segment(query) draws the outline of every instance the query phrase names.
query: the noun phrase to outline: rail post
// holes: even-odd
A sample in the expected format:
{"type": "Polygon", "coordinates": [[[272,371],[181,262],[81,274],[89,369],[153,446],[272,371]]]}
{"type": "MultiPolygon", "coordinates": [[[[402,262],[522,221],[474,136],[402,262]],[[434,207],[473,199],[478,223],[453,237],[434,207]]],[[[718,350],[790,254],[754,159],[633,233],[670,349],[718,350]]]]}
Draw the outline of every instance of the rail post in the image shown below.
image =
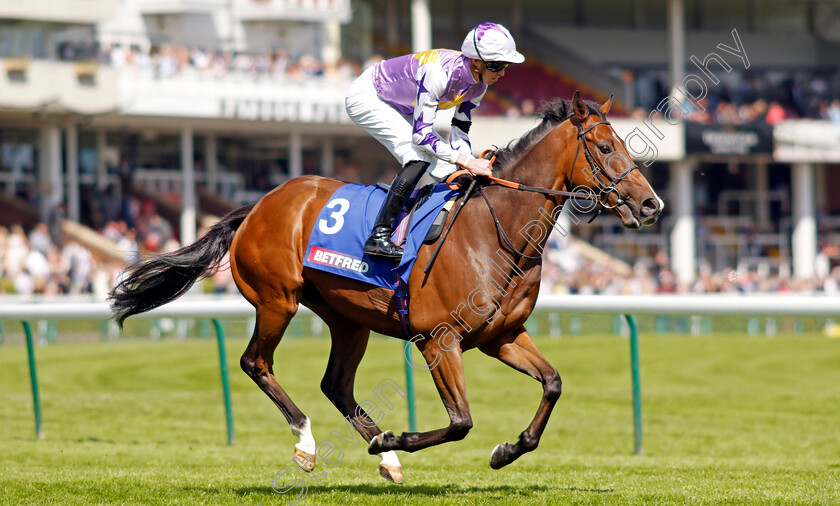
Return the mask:
{"type": "Polygon", "coordinates": [[[635,319],[631,314],[624,315],[630,330],[630,334],[632,387],[633,407],[634,429],[634,454],[641,454],[642,450],[642,415],[641,394],[639,364],[639,353],[637,327],[635,319]]]}
{"type": "Polygon", "coordinates": [[[410,353],[411,342],[407,341],[404,343],[403,358],[402,356],[405,370],[407,399],[408,406],[409,428],[410,432],[416,432],[416,422],[415,399],[413,376],[413,371],[411,366],[406,358],[410,353]]]}
{"type": "Polygon", "coordinates": [[[43,427],[39,389],[36,366],[34,346],[32,336],[31,327],[28,321],[22,321],[26,338],[31,386],[33,399],[35,421],[36,437],[43,440],[45,436],[43,427]]]}
{"type": "Polygon", "coordinates": [[[217,318],[212,319],[216,332],[217,337],[221,376],[225,406],[227,433],[228,445],[235,445],[235,440],[234,425],[227,359],[222,326],[217,318]]]}

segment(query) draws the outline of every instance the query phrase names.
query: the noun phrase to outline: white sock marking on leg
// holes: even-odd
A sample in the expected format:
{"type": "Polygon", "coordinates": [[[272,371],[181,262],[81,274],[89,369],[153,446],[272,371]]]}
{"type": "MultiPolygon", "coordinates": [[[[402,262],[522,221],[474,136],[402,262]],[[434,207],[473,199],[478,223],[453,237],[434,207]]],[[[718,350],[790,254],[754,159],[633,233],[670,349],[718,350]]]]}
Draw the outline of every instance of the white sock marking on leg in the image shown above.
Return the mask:
{"type": "Polygon", "coordinates": [[[401,467],[401,465],[395,452],[396,451],[389,451],[378,454],[382,458],[380,464],[384,464],[399,467],[401,467]]]}
{"type": "Polygon", "coordinates": [[[291,427],[292,433],[299,438],[299,442],[295,444],[296,448],[309,454],[314,455],[316,452],[316,443],[311,431],[311,422],[307,417],[302,427],[299,428],[291,427]]]}

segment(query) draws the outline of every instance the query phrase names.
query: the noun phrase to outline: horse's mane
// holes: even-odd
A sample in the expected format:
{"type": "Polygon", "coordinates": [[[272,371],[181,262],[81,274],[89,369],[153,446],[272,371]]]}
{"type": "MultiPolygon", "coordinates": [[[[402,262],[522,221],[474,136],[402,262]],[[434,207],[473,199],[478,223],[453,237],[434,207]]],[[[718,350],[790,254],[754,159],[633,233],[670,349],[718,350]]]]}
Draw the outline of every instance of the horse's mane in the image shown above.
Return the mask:
{"type": "MultiPolygon", "coordinates": [[[[495,152],[496,158],[494,165],[494,170],[496,174],[521,156],[533,145],[541,139],[552,129],[575,114],[571,100],[559,99],[555,101],[543,103],[539,110],[537,115],[543,119],[538,125],[518,139],[510,141],[507,146],[500,148],[495,152]]],[[[591,115],[592,113],[603,119],[606,119],[600,110],[600,105],[591,101],[584,101],[591,115]]]]}

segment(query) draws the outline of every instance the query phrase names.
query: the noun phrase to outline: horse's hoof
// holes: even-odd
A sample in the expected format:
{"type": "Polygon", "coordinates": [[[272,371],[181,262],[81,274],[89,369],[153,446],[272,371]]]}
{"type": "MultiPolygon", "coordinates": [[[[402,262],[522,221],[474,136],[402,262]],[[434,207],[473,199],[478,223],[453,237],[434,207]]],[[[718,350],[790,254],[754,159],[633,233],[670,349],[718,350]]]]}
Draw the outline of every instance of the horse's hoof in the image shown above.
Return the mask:
{"type": "Polygon", "coordinates": [[[395,466],[387,464],[379,464],[379,473],[383,478],[396,484],[403,484],[403,477],[402,470],[400,466],[395,466]]]}
{"type": "Polygon", "coordinates": [[[506,442],[496,446],[492,451],[490,459],[490,465],[492,469],[500,469],[510,463],[512,460],[510,459],[511,445],[506,442]]]}
{"type": "Polygon", "coordinates": [[[385,438],[395,436],[391,430],[388,430],[377,435],[372,438],[369,445],[368,453],[372,455],[376,455],[384,452],[384,444],[385,438]]]}
{"type": "Polygon", "coordinates": [[[311,472],[315,466],[315,462],[316,458],[314,454],[310,454],[299,449],[295,446],[293,460],[303,471],[307,472],[311,472]]]}

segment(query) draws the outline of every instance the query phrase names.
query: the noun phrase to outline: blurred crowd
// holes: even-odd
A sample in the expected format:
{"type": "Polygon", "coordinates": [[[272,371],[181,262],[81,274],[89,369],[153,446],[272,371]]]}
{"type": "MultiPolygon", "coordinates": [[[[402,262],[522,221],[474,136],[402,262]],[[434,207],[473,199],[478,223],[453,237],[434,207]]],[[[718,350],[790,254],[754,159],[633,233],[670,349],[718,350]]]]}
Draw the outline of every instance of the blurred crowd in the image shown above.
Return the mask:
{"type": "MultiPolygon", "coordinates": [[[[74,241],[55,239],[55,232],[42,222],[27,233],[18,224],[10,228],[0,227],[0,294],[32,295],[91,294],[103,299],[116,284],[125,266],[132,264],[146,254],[173,251],[178,248],[178,242],[171,235],[171,226],[158,215],[140,213],[136,229],[119,220],[107,222],[101,233],[125,255],[122,262],[97,259],[91,251],[74,241]]],[[[640,261],[626,274],[620,274],[614,266],[589,259],[571,242],[553,239],[549,243],[544,258],[541,290],[547,293],[564,294],[613,294],[618,295],[728,293],[752,294],[757,293],[823,293],[827,295],[840,295],[840,253],[835,245],[824,247],[817,259],[815,277],[809,280],[795,280],[786,272],[773,272],[765,265],[753,270],[731,269],[715,272],[707,266],[701,264],[697,279],[688,285],[679,284],[665,253],[661,252],[651,260],[640,261]]],[[[217,293],[236,293],[226,258],[222,263],[224,267],[205,282],[204,291],[217,293]]]]}
{"type": "MultiPolygon", "coordinates": [[[[330,65],[310,54],[293,56],[281,48],[267,54],[244,51],[229,51],[176,44],[153,45],[147,51],[137,46],[84,44],[67,42],[58,46],[59,57],[65,61],[96,60],[103,64],[163,79],[190,77],[220,78],[230,76],[243,76],[258,80],[303,80],[321,77],[349,80],[359,75],[364,68],[383,58],[377,54],[364,63],[341,59],[330,65]]],[[[840,74],[808,75],[801,73],[794,76],[766,74],[756,72],[708,87],[707,96],[695,103],[687,102],[688,120],[706,124],[739,124],[762,123],[772,125],[786,118],[820,118],[835,122],[840,130],[840,74]]],[[[635,73],[626,70],[621,73],[623,79],[633,83],[635,108],[630,115],[636,117],[646,117],[668,93],[664,73],[656,71],[642,71],[635,73]]],[[[533,115],[546,97],[539,95],[530,99],[502,100],[503,104],[494,104],[498,94],[490,93],[487,98],[488,106],[481,109],[479,114],[504,115],[512,117],[533,115]]],[[[527,74],[523,83],[515,83],[517,76],[514,67],[506,76],[506,83],[527,90],[533,75],[527,74]]],[[[551,70],[551,80],[556,83],[556,70],[551,70]]]]}
{"type": "Polygon", "coordinates": [[[66,241],[61,247],[54,241],[46,224],[39,223],[27,235],[19,224],[10,228],[0,227],[0,293],[7,293],[23,295],[39,294],[48,295],[73,294],[96,294],[103,297],[114,283],[119,271],[119,264],[98,264],[94,259],[91,251],[74,241],[66,241]]]}
{"type": "MultiPolygon", "coordinates": [[[[705,96],[696,101],[685,100],[681,94],[675,94],[686,113],[686,120],[706,124],[738,125],[755,123],[773,125],[787,118],[807,118],[831,120],[840,130],[840,74],[834,73],[823,75],[802,73],[794,76],[756,73],[708,87],[705,96]]],[[[638,107],[633,111],[632,116],[640,118],[648,116],[649,112],[655,110],[661,99],[669,94],[663,78],[649,75],[637,76],[635,102],[638,107]]],[[[689,92],[700,96],[701,90],[695,85],[689,84],[689,92]]]]}
{"type": "MultiPolygon", "coordinates": [[[[124,221],[109,221],[101,231],[102,236],[109,240],[124,257],[120,260],[105,257],[73,240],[63,240],[44,223],[39,223],[27,233],[20,224],[8,228],[0,226],[0,294],[57,296],[55,295],[92,295],[99,299],[105,299],[121,277],[125,268],[137,262],[145,255],[174,251],[180,247],[178,241],[171,237],[172,227],[157,214],[138,218],[138,228],[129,228],[124,221]]],[[[226,267],[208,278],[208,290],[217,293],[234,293],[236,289],[225,258],[220,264],[226,267]]]]}
{"type": "Polygon", "coordinates": [[[836,247],[830,246],[823,248],[816,260],[815,276],[808,280],[795,280],[785,269],[774,271],[767,265],[762,265],[755,269],[725,269],[716,273],[707,265],[701,264],[696,280],[688,285],[679,283],[671,267],[667,254],[661,251],[653,259],[638,261],[627,274],[619,274],[620,269],[586,258],[574,244],[563,240],[551,240],[544,256],[541,290],[547,293],[564,294],[596,294],[629,295],[722,293],[739,294],[773,293],[777,294],[800,293],[823,293],[829,295],[840,295],[840,256],[836,247]]]}
{"type": "Polygon", "coordinates": [[[178,239],[175,234],[175,229],[169,221],[159,214],[155,203],[150,199],[140,199],[132,195],[124,194],[123,199],[124,206],[115,212],[104,209],[93,209],[91,215],[92,227],[117,244],[126,244],[119,249],[125,253],[127,263],[133,263],[139,259],[142,253],[157,253],[176,250],[180,247],[178,239]],[[135,244],[134,248],[128,245],[135,244]]]}
{"type": "Polygon", "coordinates": [[[290,56],[286,50],[278,49],[268,54],[255,53],[243,51],[226,51],[174,44],[154,45],[147,51],[135,46],[127,47],[117,44],[103,48],[96,57],[100,63],[121,69],[127,69],[131,71],[161,79],[169,79],[183,77],[223,78],[229,76],[241,76],[254,79],[291,80],[299,81],[322,76],[341,79],[350,79],[360,74],[362,68],[360,64],[341,58],[331,66],[311,55],[302,55],[296,58],[290,56]]]}
{"type": "MultiPolygon", "coordinates": [[[[773,125],[784,119],[798,117],[791,111],[782,106],[778,101],[768,102],[762,99],[748,103],[738,104],[727,101],[717,101],[714,106],[709,99],[703,99],[696,103],[688,102],[682,102],[685,112],[685,119],[692,122],[704,124],[735,125],[764,124],[773,125]]],[[[637,107],[630,116],[637,119],[646,119],[650,112],[637,107]]],[[[829,119],[828,114],[829,107],[837,107],[837,113],[840,114],[840,100],[830,106],[826,102],[824,119],[829,119]]]]}
{"type": "Polygon", "coordinates": [[[91,294],[103,299],[118,280],[122,269],[140,260],[146,254],[173,251],[180,247],[172,225],[158,213],[152,200],[141,200],[126,194],[122,206],[109,206],[107,198],[92,198],[90,213],[93,228],[119,253],[120,258],[96,252],[71,239],[62,230],[60,212],[51,223],[39,223],[27,232],[19,225],[0,227],[0,294],[33,295],[91,294]]]}
{"type": "MultiPolygon", "coordinates": [[[[727,101],[717,101],[715,106],[709,99],[703,99],[695,104],[690,102],[683,102],[684,106],[687,111],[685,119],[689,121],[704,124],[737,125],[762,124],[773,125],[785,119],[805,117],[830,121],[840,130],[840,100],[822,100],[813,115],[801,116],[789,107],[784,107],[780,102],[775,100],[768,103],[763,99],[759,99],[752,102],[739,104],[727,101]]],[[[637,108],[630,116],[639,119],[646,119],[649,113],[645,109],[637,108]]]]}

